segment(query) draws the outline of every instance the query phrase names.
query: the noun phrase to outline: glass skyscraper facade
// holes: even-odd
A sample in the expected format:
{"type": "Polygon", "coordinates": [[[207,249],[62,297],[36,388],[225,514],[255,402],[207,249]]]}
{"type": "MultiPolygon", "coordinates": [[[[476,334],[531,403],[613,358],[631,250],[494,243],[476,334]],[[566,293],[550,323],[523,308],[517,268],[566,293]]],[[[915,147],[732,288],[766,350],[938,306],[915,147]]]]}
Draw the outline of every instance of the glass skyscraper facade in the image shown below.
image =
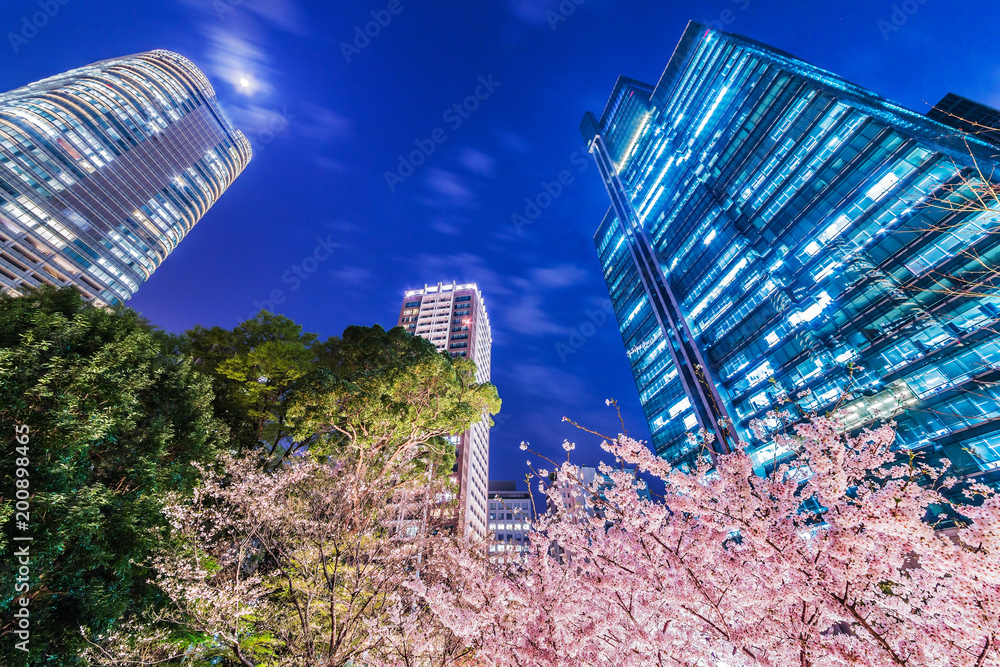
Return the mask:
{"type": "Polygon", "coordinates": [[[996,481],[1000,473],[1000,337],[1000,294],[992,285],[990,271],[1000,253],[998,211],[962,204],[984,174],[998,173],[996,133],[965,134],[997,115],[996,111],[952,94],[927,115],[917,114],[830,73],[750,39],[690,23],[656,86],[621,77],[601,118],[587,112],[580,128],[601,171],[612,204],[594,239],[657,454],[681,466],[702,447],[693,436],[703,428],[715,436],[717,452],[741,446],[750,452],[760,473],[788,456],[750,428],[756,419],[766,432],[781,426],[768,411],[836,413],[850,429],[894,416],[898,425],[897,446],[948,456],[959,474],[996,481]]]}
{"type": "Polygon", "coordinates": [[[75,286],[90,300],[102,306],[128,300],[249,163],[252,148],[243,134],[231,126],[219,109],[212,86],[201,71],[181,55],[160,50],[92,64],[0,95],[0,285],[7,293],[18,294],[26,287],[44,284],[75,286]]]}

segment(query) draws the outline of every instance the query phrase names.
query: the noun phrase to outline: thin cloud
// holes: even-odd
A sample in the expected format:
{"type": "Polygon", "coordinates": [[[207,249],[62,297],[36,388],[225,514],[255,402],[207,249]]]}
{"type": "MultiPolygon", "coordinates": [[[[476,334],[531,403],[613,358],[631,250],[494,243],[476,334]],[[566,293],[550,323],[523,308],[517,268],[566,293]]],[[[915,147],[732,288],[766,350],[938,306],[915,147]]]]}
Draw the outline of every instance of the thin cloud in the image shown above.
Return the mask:
{"type": "Polygon", "coordinates": [[[587,274],[575,265],[565,264],[528,270],[526,275],[503,276],[489,266],[485,258],[469,253],[459,253],[450,255],[420,255],[412,260],[416,269],[415,274],[422,282],[417,285],[456,281],[477,283],[486,300],[494,335],[494,345],[503,346],[509,340],[548,337],[565,337],[569,326],[556,320],[551,313],[555,310],[557,297],[548,296],[548,292],[569,288],[579,283],[587,274]]]}
{"type": "Polygon", "coordinates": [[[460,226],[446,221],[442,219],[436,219],[431,222],[431,228],[440,233],[451,236],[457,236],[461,234],[462,230],[460,226]]]}
{"type": "MultiPolygon", "coordinates": [[[[351,120],[334,110],[306,102],[296,101],[282,94],[278,87],[284,76],[273,64],[269,34],[274,29],[297,35],[309,34],[304,13],[294,0],[253,0],[209,2],[205,0],[176,0],[189,9],[198,31],[204,38],[205,48],[201,57],[194,58],[218,89],[220,101],[228,117],[247,135],[257,152],[279,138],[296,138],[311,146],[350,138],[353,125],[351,120]]],[[[332,158],[318,158],[321,168],[338,169],[342,166],[332,158]]]]}
{"type": "Polygon", "coordinates": [[[551,318],[549,311],[542,296],[537,294],[523,294],[514,304],[504,309],[504,323],[506,328],[521,335],[534,337],[555,335],[560,336],[565,335],[567,329],[551,318]]]}
{"type": "Polygon", "coordinates": [[[270,26],[292,34],[303,36],[311,34],[304,13],[294,0],[177,0],[178,4],[185,7],[203,17],[218,21],[228,28],[233,23],[241,24],[251,20],[258,20],[270,26]]]}
{"type": "Polygon", "coordinates": [[[484,152],[474,149],[468,148],[463,150],[459,157],[459,161],[465,168],[471,172],[489,178],[495,177],[497,160],[484,152]]]}
{"type": "Polygon", "coordinates": [[[346,165],[341,161],[321,155],[313,158],[313,163],[319,168],[325,170],[337,172],[342,172],[346,170],[346,165]]]}
{"type": "Polygon", "coordinates": [[[530,142],[520,135],[506,130],[502,130],[498,132],[498,137],[500,144],[511,152],[518,154],[523,154],[528,152],[532,149],[530,142]]]}
{"type": "Polygon", "coordinates": [[[474,193],[461,176],[453,172],[437,168],[430,168],[427,172],[426,183],[432,194],[431,200],[423,199],[422,202],[437,208],[448,207],[475,208],[477,203],[474,193]]]}
{"type": "Polygon", "coordinates": [[[255,13],[271,25],[292,34],[304,36],[310,33],[304,13],[294,0],[245,0],[240,6],[244,6],[250,11],[255,13]]]}
{"type": "Polygon", "coordinates": [[[358,223],[354,222],[339,220],[324,222],[322,225],[324,228],[333,230],[343,235],[359,233],[364,232],[364,227],[358,223]]]}
{"type": "Polygon", "coordinates": [[[560,0],[508,0],[508,6],[513,15],[522,22],[537,26],[542,25],[548,25],[548,19],[545,12],[553,11],[557,11],[560,0]]]}
{"type": "Polygon", "coordinates": [[[511,365],[499,371],[507,381],[519,384],[523,392],[529,395],[556,401],[570,405],[581,405],[589,394],[583,381],[568,372],[547,365],[524,363],[511,365]]]}
{"type": "Polygon", "coordinates": [[[217,25],[204,25],[201,29],[207,44],[206,57],[204,69],[214,81],[223,81],[235,90],[244,94],[265,98],[274,94],[275,90],[271,80],[275,78],[277,73],[270,64],[270,60],[262,44],[248,32],[242,34],[235,31],[227,30],[217,25]],[[242,86],[243,79],[248,80],[249,86],[242,86]]]}
{"type": "Polygon", "coordinates": [[[438,255],[422,254],[411,260],[415,267],[415,275],[419,281],[419,285],[456,280],[460,282],[476,282],[484,294],[488,302],[498,297],[513,294],[512,290],[507,286],[507,280],[489,266],[484,258],[470,253],[458,253],[450,255],[438,255]]]}
{"type": "Polygon", "coordinates": [[[370,282],[371,278],[371,271],[365,268],[348,266],[337,270],[329,272],[331,279],[337,284],[354,288],[370,282]]]}
{"type": "Polygon", "coordinates": [[[571,264],[565,263],[549,268],[540,268],[532,269],[529,273],[530,280],[538,286],[549,289],[560,289],[574,286],[584,282],[592,275],[581,267],[571,264]]]}
{"type": "Polygon", "coordinates": [[[353,124],[352,120],[330,109],[312,104],[305,104],[303,108],[303,120],[295,125],[300,136],[312,142],[325,143],[330,141],[351,138],[353,124]]]}

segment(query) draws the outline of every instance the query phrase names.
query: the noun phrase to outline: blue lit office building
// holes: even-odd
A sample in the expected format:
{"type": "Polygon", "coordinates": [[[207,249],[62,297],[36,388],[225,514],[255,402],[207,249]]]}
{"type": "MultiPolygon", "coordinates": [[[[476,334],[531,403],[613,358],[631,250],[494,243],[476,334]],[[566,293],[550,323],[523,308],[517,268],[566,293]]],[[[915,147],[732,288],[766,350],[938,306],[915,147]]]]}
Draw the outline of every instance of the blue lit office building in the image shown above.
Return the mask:
{"type": "Polygon", "coordinates": [[[1000,250],[998,212],[961,205],[979,176],[996,168],[997,132],[967,135],[1000,113],[952,94],[927,115],[918,114],[789,55],[743,37],[714,31],[692,22],[687,28],[656,86],[620,77],[601,119],[586,113],[582,127],[613,203],[594,237],[657,454],[682,465],[701,447],[689,437],[701,429],[715,434],[719,451],[746,446],[762,473],[787,454],[754,435],[750,422],[760,418],[770,430],[779,426],[767,413],[778,408],[781,393],[795,397],[801,407],[782,405],[792,416],[835,409],[851,429],[895,415],[900,447],[947,454],[962,475],[1000,477],[1000,336],[1000,295],[988,278],[1000,250]]]}
{"type": "Polygon", "coordinates": [[[215,92],[205,75],[186,58],[161,50],[103,61],[0,94],[0,291],[16,295],[38,285],[73,286],[97,306],[125,302],[165,259],[249,163],[252,150],[246,137],[229,123],[218,107],[215,92]]]}

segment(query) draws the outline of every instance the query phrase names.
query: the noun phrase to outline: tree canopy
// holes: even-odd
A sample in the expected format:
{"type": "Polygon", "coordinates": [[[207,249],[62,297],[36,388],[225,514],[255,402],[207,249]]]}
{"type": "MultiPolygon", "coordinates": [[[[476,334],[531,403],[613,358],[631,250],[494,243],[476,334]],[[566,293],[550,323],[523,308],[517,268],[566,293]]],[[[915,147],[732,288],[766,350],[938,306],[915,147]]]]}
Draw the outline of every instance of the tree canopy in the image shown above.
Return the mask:
{"type": "Polygon", "coordinates": [[[216,414],[230,426],[236,448],[259,457],[262,466],[272,469],[305,453],[318,459],[364,461],[366,465],[382,465],[411,444],[419,445],[415,471],[433,463],[437,474],[450,474],[455,454],[445,436],[463,431],[473,423],[499,411],[500,402],[493,385],[476,383],[474,363],[438,353],[432,344],[397,327],[387,332],[377,325],[371,327],[349,326],[342,335],[320,342],[314,334],[304,334],[299,325],[281,316],[263,312],[232,330],[196,328],[188,332],[180,347],[195,358],[197,367],[212,377],[216,398],[216,414]]]}
{"type": "Polygon", "coordinates": [[[936,467],[892,448],[895,433],[891,422],[853,435],[832,419],[814,416],[773,437],[775,445],[798,453],[766,477],[756,475],[751,457],[742,451],[701,458],[691,472],[681,472],[653,454],[644,443],[622,435],[604,442],[603,447],[616,458],[664,482],[662,497],[646,497],[632,472],[601,465],[606,478],[586,487],[572,463],[558,464],[551,484],[546,470],[534,470],[552,509],[535,523],[530,551],[517,563],[495,566],[478,553],[456,551],[453,577],[420,588],[431,607],[484,664],[498,667],[696,665],[838,667],[842,666],[895,667],[934,665],[1000,666],[1000,496],[984,484],[968,484],[961,504],[953,504],[941,491],[958,483],[947,475],[947,461],[936,467]],[[929,517],[950,506],[956,524],[945,530],[929,517]]]}
{"type": "MultiPolygon", "coordinates": [[[[108,310],[89,307],[75,291],[44,288],[25,297],[0,297],[0,431],[13,435],[16,425],[29,427],[28,457],[30,508],[27,530],[16,530],[14,520],[5,521],[0,568],[5,585],[0,597],[3,634],[10,638],[16,559],[10,557],[10,537],[30,534],[30,592],[31,636],[28,664],[85,664],[75,658],[83,643],[80,628],[95,636],[106,632],[119,620],[155,603],[161,594],[149,581],[148,557],[167,530],[161,499],[167,491],[188,491],[199,477],[191,462],[212,463],[226,440],[227,428],[213,417],[211,383],[201,374],[193,371],[189,361],[170,352],[167,338],[126,308],[108,310]]],[[[0,462],[0,504],[9,507],[15,486],[15,456],[7,455],[0,462]]],[[[0,664],[24,664],[25,654],[15,650],[13,640],[0,646],[0,664]]]]}
{"type": "Polygon", "coordinates": [[[204,482],[194,499],[175,493],[168,510],[173,530],[153,562],[169,604],[143,623],[118,631],[88,653],[94,664],[119,664],[119,660],[169,664],[182,658],[192,664],[343,664],[349,660],[433,654],[440,641],[461,654],[462,648],[405,586],[416,569],[429,574],[432,554],[443,548],[454,494],[448,478],[454,464],[454,448],[447,437],[498,411],[500,403],[493,385],[475,382],[475,364],[438,353],[433,345],[400,329],[349,326],[340,337],[321,342],[284,317],[263,313],[231,331],[197,328],[178,342],[216,387],[216,411],[237,435],[237,456],[224,458],[224,471],[204,470],[204,482]]]}
{"type": "MultiPolygon", "coordinates": [[[[447,437],[500,410],[495,387],[476,382],[473,363],[439,354],[431,344],[398,328],[355,327],[323,342],[287,318],[263,312],[232,330],[198,327],[180,336],[160,332],[127,307],[93,308],[71,289],[43,288],[22,297],[0,297],[0,426],[8,435],[25,426],[29,431],[28,457],[29,519],[27,533],[14,517],[15,456],[0,461],[1,574],[8,585],[0,597],[4,634],[12,630],[16,560],[10,557],[13,536],[32,536],[29,601],[31,630],[29,664],[82,665],[81,651],[106,645],[108,638],[162,615],[171,601],[168,584],[156,585],[152,558],[171,535],[165,509],[197,501],[193,491],[209,476],[225,471],[222,458],[265,476],[280,474],[305,462],[351,472],[354,478],[372,480],[389,474],[385,499],[433,471],[436,485],[442,483],[454,464],[454,449],[447,437]]],[[[26,657],[7,641],[0,650],[0,663],[17,664],[26,657]]]]}

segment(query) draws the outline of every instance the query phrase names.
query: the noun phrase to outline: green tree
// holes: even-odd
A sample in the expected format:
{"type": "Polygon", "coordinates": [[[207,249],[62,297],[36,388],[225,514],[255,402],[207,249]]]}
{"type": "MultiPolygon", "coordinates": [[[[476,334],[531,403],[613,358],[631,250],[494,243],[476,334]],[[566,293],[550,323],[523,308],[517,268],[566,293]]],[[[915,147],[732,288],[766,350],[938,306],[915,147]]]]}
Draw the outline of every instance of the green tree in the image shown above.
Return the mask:
{"type": "Polygon", "coordinates": [[[454,651],[460,649],[428,616],[404,584],[418,571],[424,580],[447,576],[434,570],[433,555],[449,541],[442,536],[456,508],[448,496],[455,451],[447,437],[500,410],[494,385],[476,382],[474,363],[438,353],[433,345],[400,329],[349,326],[340,337],[321,342],[284,317],[263,313],[232,330],[195,328],[180,342],[216,386],[216,411],[240,437],[241,456],[227,460],[224,473],[208,474],[196,498],[179,498],[171,510],[173,532],[155,558],[159,584],[171,602],[149,621],[120,631],[89,653],[94,664],[179,664],[206,665],[347,664],[367,656],[409,656],[430,646],[454,651]]]}
{"type": "Polygon", "coordinates": [[[455,452],[445,436],[463,431],[478,420],[498,412],[501,404],[493,384],[476,382],[474,362],[438,353],[433,345],[398,328],[386,331],[380,327],[348,327],[341,337],[322,342],[287,318],[263,312],[232,330],[196,328],[188,332],[181,347],[195,357],[198,368],[211,376],[216,394],[216,414],[228,424],[240,451],[257,455],[262,466],[272,470],[295,457],[308,454],[315,458],[354,461],[365,467],[387,465],[410,445],[418,446],[411,470],[419,475],[432,465],[436,476],[451,473],[455,452]]]}
{"type": "Polygon", "coordinates": [[[254,318],[244,322],[232,330],[196,326],[178,339],[178,350],[193,357],[196,368],[211,377],[214,394],[214,408],[216,416],[225,422],[230,429],[231,445],[241,453],[277,451],[278,444],[289,435],[286,425],[287,408],[307,390],[307,377],[316,370],[317,335],[303,333],[301,326],[282,316],[262,311],[254,318]]]}
{"type": "Polygon", "coordinates": [[[169,529],[161,510],[167,492],[188,492],[200,476],[191,462],[212,463],[227,435],[226,427],[213,417],[211,383],[172,349],[177,343],[154,329],[127,308],[99,309],[86,305],[75,291],[45,288],[24,297],[0,297],[0,431],[4,432],[6,456],[0,462],[0,507],[7,506],[15,491],[14,426],[28,426],[30,513],[27,532],[9,518],[3,523],[6,554],[0,562],[0,625],[5,640],[0,647],[0,665],[78,665],[85,634],[96,638],[111,631],[117,620],[156,604],[162,594],[149,581],[148,557],[169,529]],[[13,647],[14,560],[10,557],[12,536],[30,534],[30,640],[27,655],[13,647]]]}
{"type": "Polygon", "coordinates": [[[333,339],[324,344],[328,366],[334,370],[322,380],[323,391],[318,392],[311,403],[296,406],[292,414],[303,434],[318,433],[324,436],[316,448],[318,453],[342,461],[356,461],[363,467],[398,469],[397,458],[415,447],[419,453],[413,462],[413,473],[422,474],[429,465],[439,474],[450,474],[454,461],[454,449],[445,437],[463,431],[479,420],[499,412],[501,403],[493,384],[476,382],[476,367],[472,361],[438,353],[433,344],[398,327],[387,332],[377,325],[370,327],[348,326],[340,340],[333,339]]]}

